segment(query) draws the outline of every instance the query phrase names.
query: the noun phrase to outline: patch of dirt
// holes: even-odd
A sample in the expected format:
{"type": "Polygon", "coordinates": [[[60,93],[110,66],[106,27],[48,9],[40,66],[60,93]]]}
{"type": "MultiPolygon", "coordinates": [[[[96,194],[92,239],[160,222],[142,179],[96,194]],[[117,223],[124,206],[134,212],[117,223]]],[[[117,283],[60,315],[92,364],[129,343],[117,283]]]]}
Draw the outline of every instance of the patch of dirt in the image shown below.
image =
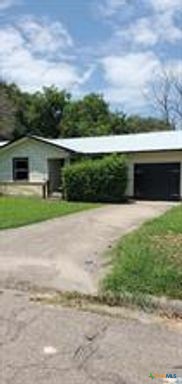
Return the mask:
{"type": "Polygon", "coordinates": [[[156,235],[152,237],[152,243],[155,248],[160,251],[165,252],[167,249],[167,255],[170,260],[175,263],[176,266],[178,266],[182,267],[182,233],[176,233],[178,234],[171,233],[167,233],[169,234],[161,235],[156,235]]]}

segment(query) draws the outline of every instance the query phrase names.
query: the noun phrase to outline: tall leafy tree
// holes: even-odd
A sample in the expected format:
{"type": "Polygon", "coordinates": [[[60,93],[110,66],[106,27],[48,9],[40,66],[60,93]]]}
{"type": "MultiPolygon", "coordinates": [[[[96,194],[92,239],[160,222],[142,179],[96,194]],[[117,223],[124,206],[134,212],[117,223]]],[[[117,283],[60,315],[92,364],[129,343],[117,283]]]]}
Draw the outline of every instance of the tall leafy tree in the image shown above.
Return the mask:
{"type": "Polygon", "coordinates": [[[101,95],[91,94],[86,96],[81,100],[71,102],[65,107],[62,120],[60,126],[60,132],[63,137],[68,137],[91,136],[108,134],[111,132],[110,127],[110,113],[108,104],[106,103],[101,95]]]}
{"type": "Polygon", "coordinates": [[[116,112],[114,113],[110,113],[110,117],[109,121],[110,125],[110,130],[111,134],[116,135],[124,134],[129,133],[130,130],[128,124],[127,126],[127,121],[126,114],[125,114],[122,112],[116,112]]]}
{"type": "Polygon", "coordinates": [[[30,99],[27,102],[27,106],[24,118],[26,124],[27,130],[26,128],[27,133],[38,135],[46,137],[51,137],[55,138],[59,136],[60,132],[60,122],[62,118],[64,109],[70,98],[70,94],[65,91],[60,91],[54,87],[43,88],[43,92],[38,92],[32,95],[30,99]]]}
{"type": "Polygon", "coordinates": [[[2,81],[0,81],[0,138],[1,140],[6,139],[12,139],[13,137],[13,133],[15,128],[16,120],[16,107],[9,93],[9,87],[2,81]]]}

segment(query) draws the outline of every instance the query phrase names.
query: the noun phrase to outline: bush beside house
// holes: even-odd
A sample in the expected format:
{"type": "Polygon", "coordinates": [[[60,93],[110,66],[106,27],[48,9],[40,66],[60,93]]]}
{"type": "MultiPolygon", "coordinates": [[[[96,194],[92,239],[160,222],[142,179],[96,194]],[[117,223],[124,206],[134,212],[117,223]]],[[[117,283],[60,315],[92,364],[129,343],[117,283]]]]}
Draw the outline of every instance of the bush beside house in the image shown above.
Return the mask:
{"type": "Polygon", "coordinates": [[[63,182],[65,198],[70,201],[99,202],[120,202],[124,200],[128,176],[127,162],[125,157],[115,154],[116,155],[107,156],[101,159],[91,159],[82,161],[65,167],[63,174],[63,182]]]}

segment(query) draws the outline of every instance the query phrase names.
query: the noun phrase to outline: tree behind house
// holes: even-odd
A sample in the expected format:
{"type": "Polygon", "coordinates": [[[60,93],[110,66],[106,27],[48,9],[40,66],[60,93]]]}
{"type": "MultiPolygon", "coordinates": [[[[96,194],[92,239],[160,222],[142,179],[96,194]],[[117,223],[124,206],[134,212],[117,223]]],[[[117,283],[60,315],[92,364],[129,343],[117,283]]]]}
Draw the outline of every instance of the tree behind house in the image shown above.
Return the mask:
{"type": "Polygon", "coordinates": [[[73,99],[67,91],[52,87],[43,88],[43,90],[32,94],[22,91],[14,84],[8,85],[2,81],[0,84],[0,139],[13,139],[28,134],[32,134],[40,136],[53,138],[62,137],[74,137],[97,136],[155,131],[171,129],[171,125],[163,120],[155,118],[144,118],[140,116],[127,116],[121,111],[113,111],[104,99],[102,95],[92,93],[78,100],[73,99]]]}

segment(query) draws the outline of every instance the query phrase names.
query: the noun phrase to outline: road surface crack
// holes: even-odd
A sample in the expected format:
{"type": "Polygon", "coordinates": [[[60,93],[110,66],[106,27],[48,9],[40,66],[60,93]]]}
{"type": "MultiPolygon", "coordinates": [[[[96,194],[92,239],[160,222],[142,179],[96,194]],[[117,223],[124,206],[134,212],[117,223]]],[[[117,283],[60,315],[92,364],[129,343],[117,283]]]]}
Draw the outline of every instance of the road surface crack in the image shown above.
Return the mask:
{"type": "Polygon", "coordinates": [[[77,347],[74,353],[73,359],[76,364],[78,369],[84,369],[88,363],[91,357],[98,351],[99,347],[99,343],[104,336],[108,328],[108,325],[103,325],[96,333],[95,330],[90,332],[85,335],[85,339],[83,343],[77,347]]]}

